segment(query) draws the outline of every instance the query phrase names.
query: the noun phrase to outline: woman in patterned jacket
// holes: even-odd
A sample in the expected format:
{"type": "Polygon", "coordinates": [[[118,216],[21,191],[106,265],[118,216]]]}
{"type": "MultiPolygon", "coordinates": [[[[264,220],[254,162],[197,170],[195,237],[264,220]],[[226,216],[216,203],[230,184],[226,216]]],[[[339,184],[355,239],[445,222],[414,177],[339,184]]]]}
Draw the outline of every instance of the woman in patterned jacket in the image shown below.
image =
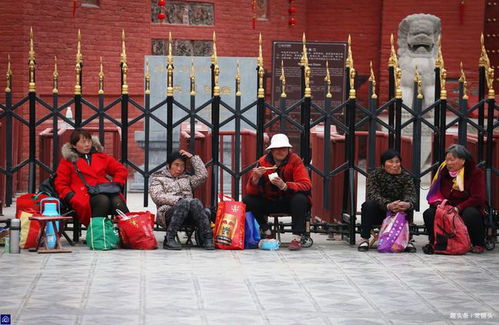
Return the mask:
{"type": "Polygon", "coordinates": [[[193,197],[193,190],[205,182],[207,178],[207,171],[201,158],[186,151],[182,150],[171,153],[167,160],[167,167],[162,171],[156,173],[152,175],[149,191],[152,199],[157,206],[157,220],[158,224],[166,229],[166,233],[163,248],[167,249],[180,250],[182,246],[175,239],[177,232],[184,223],[194,223],[202,241],[201,245],[206,249],[214,249],[212,238],[213,237],[210,225],[209,216],[205,213],[203,205],[201,201],[193,197]],[[186,173],[186,162],[189,159],[194,170],[193,174],[186,173]]]}
{"type": "MultiPolygon", "coordinates": [[[[401,168],[401,159],[400,155],[397,151],[389,149],[381,155],[381,167],[377,168],[368,175],[366,193],[367,191],[367,200],[362,204],[361,213],[361,234],[362,240],[358,247],[358,251],[367,251],[369,248],[369,243],[370,233],[372,226],[381,224],[386,216],[387,211],[398,212],[405,212],[408,218],[412,218],[413,207],[416,205],[416,193],[412,177],[401,168]]],[[[412,252],[416,252],[416,249],[411,239],[405,251],[412,252]]]]}

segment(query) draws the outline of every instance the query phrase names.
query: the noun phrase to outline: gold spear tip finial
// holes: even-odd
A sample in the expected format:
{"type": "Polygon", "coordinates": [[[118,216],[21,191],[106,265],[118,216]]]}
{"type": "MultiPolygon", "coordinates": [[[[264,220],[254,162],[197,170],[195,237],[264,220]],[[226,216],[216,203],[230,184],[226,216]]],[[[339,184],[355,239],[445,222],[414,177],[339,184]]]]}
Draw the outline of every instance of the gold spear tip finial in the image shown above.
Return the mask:
{"type": "Polygon", "coordinates": [[[300,65],[305,66],[309,65],[308,64],[308,57],[306,45],[306,37],[305,33],[303,33],[302,38],[302,56],[300,61],[300,65]]]}
{"type": "Polygon", "coordinates": [[[283,60],[281,60],[281,76],[278,78],[282,81],[285,80],[285,76],[284,67],[283,60]]]}
{"type": "Polygon", "coordinates": [[[459,82],[463,82],[465,79],[465,74],[463,68],[463,64],[461,60],[460,63],[460,73],[461,73],[460,75],[459,82]]]}
{"type": "Polygon", "coordinates": [[[33,48],[34,38],[33,33],[33,29],[34,28],[30,27],[30,49],[32,52],[33,48]]]}
{"type": "Polygon", "coordinates": [[[394,43],[394,39],[393,32],[390,36],[390,56],[388,62],[388,66],[390,67],[394,67],[398,65],[398,60],[397,55],[395,49],[394,43]]]}
{"type": "Polygon", "coordinates": [[[368,80],[369,81],[373,81],[375,77],[374,78],[374,73],[373,68],[372,61],[370,61],[370,76],[368,80]]]}
{"type": "Polygon", "coordinates": [[[263,58],[262,41],[262,35],[263,34],[259,33],[258,46],[259,55],[258,53],[257,65],[260,67],[263,67],[263,58]]]}
{"type": "Polygon", "coordinates": [[[35,58],[34,45],[34,41],[33,30],[31,26],[30,28],[30,43],[29,56],[29,60],[34,60],[35,58]]]}
{"type": "Polygon", "coordinates": [[[490,65],[490,61],[485,47],[484,40],[484,36],[482,32],[480,40],[481,44],[481,52],[479,60],[479,65],[480,67],[484,67],[487,69],[490,65]]]}
{"type": "Polygon", "coordinates": [[[416,64],[415,68],[415,72],[413,80],[414,82],[418,82],[420,74],[419,76],[419,73],[418,68],[416,64]]]}
{"type": "Polygon", "coordinates": [[[435,67],[438,68],[442,69],[444,68],[444,64],[442,52],[441,39],[441,34],[440,36],[439,34],[437,44],[438,42],[438,50],[437,57],[435,61],[435,67]]]}
{"type": "Polygon", "coordinates": [[[216,39],[216,33],[217,32],[213,31],[213,35],[212,40],[213,38],[212,53],[213,51],[211,58],[211,63],[213,64],[217,64],[217,56],[216,39]]]}
{"type": "Polygon", "coordinates": [[[348,42],[347,40],[348,46],[348,56],[345,63],[345,66],[349,68],[353,68],[353,57],[351,47],[351,36],[349,33],[348,38],[348,42]]]}
{"type": "Polygon", "coordinates": [[[261,58],[262,54],[262,35],[263,34],[259,33],[259,37],[258,41],[259,47],[259,55],[261,58]]]}

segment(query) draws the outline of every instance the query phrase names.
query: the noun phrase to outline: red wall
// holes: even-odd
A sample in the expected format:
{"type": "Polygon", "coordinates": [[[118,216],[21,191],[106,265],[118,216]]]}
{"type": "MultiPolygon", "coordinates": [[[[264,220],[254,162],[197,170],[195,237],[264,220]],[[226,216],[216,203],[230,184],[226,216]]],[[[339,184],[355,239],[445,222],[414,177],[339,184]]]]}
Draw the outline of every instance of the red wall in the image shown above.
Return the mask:
{"type": "MultiPolygon", "coordinates": [[[[421,0],[416,3],[410,0],[317,0],[311,1],[295,0],[297,25],[288,26],[288,0],[269,0],[269,21],[257,21],[256,30],[251,29],[251,0],[213,0],[215,11],[215,26],[193,26],[152,24],[150,20],[150,0],[123,1],[111,0],[101,1],[101,8],[77,8],[75,17],[72,16],[72,0],[32,1],[27,0],[14,4],[4,1],[0,1],[0,74],[4,76],[8,52],[12,58],[14,77],[14,96],[18,99],[27,94],[27,58],[29,42],[29,26],[34,29],[37,70],[37,92],[50,99],[52,84],[53,58],[57,55],[60,75],[60,95],[73,95],[75,80],[74,72],[77,30],[81,28],[84,63],[83,92],[92,101],[96,101],[99,60],[101,55],[104,63],[106,97],[109,101],[119,96],[121,29],[125,30],[127,38],[127,52],[129,67],[128,83],[131,96],[142,103],[144,56],[151,54],[151,38],[168,38],[168,31],[172,32],[173,38],[184,39],[211,40],[213,31],[217,32],[217,47],[219,56],[258,56],[257,38],[260,31],[263,35],[264,63],[267,71],[271,71],[271,40],[300,40],[304,31],[308,40],[331,41],[344,41],[351,34],[355,67],[359,75],[367,75],[369,71],[369,60],[373,61],[377,80],[386,80],[390,33],[397,34],[398,25],[405,16],[415,13],[430,13],[442,18],[443,52],[449,78],[458,77],[460,60],[464,65],[471,88],[476,84],[476,74],[480,48],[479,38],[484,26],[484,11],[485,1],[466,1],[462,25],[459,16],[459,1],[445,1],[421,0]]],[[[131,145],[130,156],[141,157],[140,149],[135,145],[131,145]]],[[[368,95],[364,85],[357,93],[361,100],[368,95]]],[[[5,88],[5,80],[3,76],[0,80],[0,89],[5,88]]],[[[382,90],[380,100],[386,99],[386,92],[382,90]]],[[[382,81],[378,83],[383,90],[386,81],[382,81]]],[[[132,118],[136,111],[130,111],[132,118]]],[[[134,140],[131,131],[130,142],[134,140]]],[[[26,149],[21,156],[26,157],[26,149]]]]}

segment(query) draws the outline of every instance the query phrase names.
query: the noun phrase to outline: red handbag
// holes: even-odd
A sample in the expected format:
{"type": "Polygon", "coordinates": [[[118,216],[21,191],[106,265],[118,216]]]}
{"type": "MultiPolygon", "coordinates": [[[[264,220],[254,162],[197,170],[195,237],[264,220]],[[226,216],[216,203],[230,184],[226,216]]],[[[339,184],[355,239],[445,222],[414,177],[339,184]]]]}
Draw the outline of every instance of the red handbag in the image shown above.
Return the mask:
{"type": "Polygon", "coordinates": [[[20,211],[24,210],[28,210],[31,209],[37,212],[40,212],[40,201],[44,198],[48,197],[48,195],[43,193],[33,194],[35,193],[28,193],[20,196],[16,199],[16,216],[18,215],[20,211]]]}
{"type": "Polygon", "coordinates": [[[452,206],[447,204],[447,200],[444,200],[437,208],[434,221],[434,252],[436,253],[454,255],[460,255],[465,254],[470,250],[471,244],[467,228],[459,214],[452,206]]]}
{"type": "Polygon", "coordinates": [[[237,201],[223,201],[218,203],[215,227],[215,235],[214,242],[216,247],[220,249],[244,249],[245,229],[245,204],[237,201]]]}
{"type": "Polygon", "coordinates": [[[134,249],[147,250],[157,249],[158,245],[153,231],[155,216],[148,211],[140,212],[134,212],[124,213],[118,210],[117,209],[118,214],[117,218],[122,247],[134,249]]]}

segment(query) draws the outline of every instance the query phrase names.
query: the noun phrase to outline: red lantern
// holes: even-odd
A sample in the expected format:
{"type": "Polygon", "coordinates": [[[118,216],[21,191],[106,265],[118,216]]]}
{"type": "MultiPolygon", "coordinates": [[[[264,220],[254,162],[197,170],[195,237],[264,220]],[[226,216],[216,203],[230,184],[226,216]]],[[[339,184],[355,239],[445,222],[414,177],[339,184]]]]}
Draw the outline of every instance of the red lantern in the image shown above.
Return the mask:
{"type": "Polygon", "coordinates": [[[165,13],[161,12],[158,14],[158,19],[162,20],[166,18],[166,17],[165,13]]]}
{"type": "Polygon", "coordinates": [[[166,2],[165,0],[158,0],[158,6],[162,7],[165,6],[166,2]]]}
{"type": "Polygon", "coordinates": [[[295,17],[294,17],[297,11],[297,8],[293,6],[295,5],[293,4],[295,0],[288,0],[289,4],[288,13],[289,13],[288,24],[291,26],[295,25],[297,21],[296,21],[295,17]]]}

